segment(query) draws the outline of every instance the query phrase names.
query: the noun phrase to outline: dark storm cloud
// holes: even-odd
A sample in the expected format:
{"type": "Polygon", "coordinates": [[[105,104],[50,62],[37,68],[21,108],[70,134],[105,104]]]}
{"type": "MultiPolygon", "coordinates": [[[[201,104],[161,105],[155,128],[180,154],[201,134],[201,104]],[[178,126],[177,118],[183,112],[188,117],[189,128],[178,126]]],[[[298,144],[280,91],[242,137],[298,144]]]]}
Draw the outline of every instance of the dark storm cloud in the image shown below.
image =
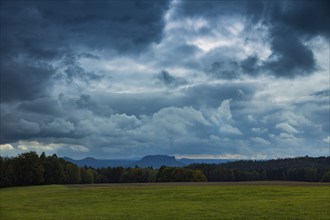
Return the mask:
{"type": "Polygon", "coordinates": [[[320,49],[320,54],[315,54],[329,36],[329,10],[325,1],[176,1],[169,2],[159,1],[1,1],[1,144],[11,144],[15,152],[23,152],[23,148],[40,151],[52,149],[68,156],[81,156],[112,157],[142,156],[146,154],[238,154],[254,157],[257,153],[271,156],[278,152],[285,156],[303,153],[326,152],[329,129],[329,94],[323,73],[327,71],[326,58],[320,58],[326,49],[320,49]]]}
{"type": "MultiPolygon", "coordinates": [[[[164,120],[160,117],[170,117],[181,109],[185,109],[190,112],[190,108],[198,109],[203,108],[217,108],[223,101],[228,99],[243,102],[251,98],[255,92],[257,85],[246,83],[234,83],[230,85],[226,84],[206,85],[194,86],[187,88],[180,89],[180,95],[171,92],[136,94],[94,94],[95,96],[87,94],[83,94],[78,97],[72,98],[68,98],[61,94],[57,99],[51,98],[42,98],[29,101],[24,101],[16,107],[3,105],[1,115],[3,129],[2,138],[2,143],[19,141],[20,139],[41,138],[61,138],[65,137],[74,139],[87,137],[90,135],[100,135],[93,129],[89,130],[91,126],[98,124],[100,130],[105,129],[101,132],[110,132],[119,128],[119,124],[131,123],[132,119],[139,120],[144,117],[150,118],[154,115],[159,116],[159,120],[164,120]],[[169,106],[174,109],[174,113],[168,110],[169,106]],[[111,123],[115,123],[116,127],[112,127],[111,123]]],[[[124,130],[132,125],[123,126],[124,130]]],[[[122,135],[122,132],[116,135],[122,135]]]]}
{"type": "Polygon", "coordinates": [[[314,1],[271,1],[271,11],[269,11],[271,19],[270,21],[274,26],[282,25],[286,26],[290,28],[298,33],[307,37],[313,37],[317,35],[321,35],[329,37],[329,20],[330,2],[326,0],[316,0],[314,1]]]}
{"type": "Polygon", "coordinates": [[[45,63],[41,62],[35,62],[21,61],[1,59],[1,102],[13,101],[22,100],[33,100],[33,99],[47,96],[48,91],[47,90],[51,84],[50,80],[55,71],[53,67],[45,63]]]}
{"type": "Polygon", "coordinates": [[[265,63],[263,68],[267,69],[275,75],[279,77],[294,77],[300,75],[312,74],[316,68],[316,64],[313,53],[309,47],[303,43],[303,41],[317,36],[329,37],[329,30],[330,8],[329,1],[277,1],[279,2],[272,1],[269,6],[265,21],[270,28],[270,38],[272,53],[270,60],[265,63]]]}
{"type": "Polygon", "coordinates": [[[185,1],[180,5],[179,16],[202,17],[206,18],[213,23],[216,24],[218,20],[225,19],[225,17],[237,17],[242,16],[246,18],[245,31],[248,31],[258,23],[265,25],[269,30],[269,40],[271,47],[272,53],[268,60],[257,65],[256,64],[258,60],[256,56],[243,60],[241,64],[242,72],[235,71],[236,65],[233,66],[230,71],[227,71],[221,60],[214,63],[210,68],[216,77],[227,79],[236,78],[238,74],[245,73],[254,75],[258,73],[266,72],[275,76],[292,78],[296,76],[311,74],[318,68],[312,50],[303,42],[317,36],[321,36],[329,38],[329,7],[330,9],[329,1],[240,1],[239,4],[235,1],[195,1],[191,2],[185,1]]]}
{"type": "Polygon", "coordinates": [[[276,29],[275,28],[273,32],[271,43],[273,52],[270,58],[271,60],[265,62],[263,68],[270,71],[274,74],[279,77],[293,77],[299,75],[304,75],[312,73],[316,69],[316,64],[313,53],[308,47],[303,44],[299,38],[292,33],[290,33],[291,31],[285,28],[276,29]]]}
{"type": "MultiPolygon", "coordinates": [[[[77,51],[92,49],[97,50],[113,50],[121,53],[123,52],[136,53],[140,51],[151,43],[159,41],[162,35],[162,29],[164,24],[163,15],[167,9],[167,1],[63,1],[3,1],[1,7],[1,102],[13,100],[29,100],[47,95],[46,88],[52,86],[51,78],[55,75],[55,71],[50,64],[54,61],[58,62],[63,58],[74,56],[78,58],[85,58],[94,59],[98,57],[89,53],[77,53],[77,51]]],[[[90,80],[99,79],[99,75],[95,73],[86,71],[72,59],[72,63],[68,64],[64,72],[69,80],[77,76],[88,83],[90,80]]]]}
{"type": "Polygon", "coordinates": [[[70,44],[99,49],[103,49],[109,47],[121,50],[137,50],[153,41],[160,40],[163,26],[163,15],[167,8],[168,2],[164,1],[98,1],[94,2],[88,1],[19,1],[12,1],[3,3],[2,12],[3,26],[14,39],[10,41],[25,41],[35,48],[40,50],[45,49],[49,43],[54,44],[59,47],[66,47],[70,44]],[[14,34],[21,34],[18,36],[14,34]]]}
{"type": "Polygon", "coordinates": [[[278,77],[293,77],[297,75],[304,75],[312,73],[316,68],[316,64],[313,53],[309,47],[303,43],[303,41],[317,36],[329,37],[329,30],[330,8],[329,1],[280,1],[271,3],[268,17],[266,21],[270,27],[272,53],[271,58],[277,57],[273,60],[266,62],[265,67],[278,77]]]}
{"type": "Polygon", "coordinates": [[[58,101],[50,98],[43,98],[39,99],[36,99],[32,101],[23,101],[17,108],[18,110],[35,114],[40,114],[54,116],[60,116],[62,113],[60,107],[59,109],[59,105],[58,101]]]}
{"type": "Polygon", "coordinates": [[[253,75],[257,75],[259,72],[259,67],[257,63],[258,61],[258,57],[256,56],[251,56],[243,60],[240,64],[241,70],[242,68],[243,73],[253,75]]]}
{"type": "Polygon", "coordinates": [[[177,10],[181,16],[197,16],[201,15],[209,18],[220,15],[244,14],[248,15],[252,18],[257,18],[261,16],[264,6],[263,1],[254,0],[254,1],[245,0],[237,2],[238,1],[217,1],[207,0],[205,1],[185,1],[181,2],[181,7],[177,10]]]}

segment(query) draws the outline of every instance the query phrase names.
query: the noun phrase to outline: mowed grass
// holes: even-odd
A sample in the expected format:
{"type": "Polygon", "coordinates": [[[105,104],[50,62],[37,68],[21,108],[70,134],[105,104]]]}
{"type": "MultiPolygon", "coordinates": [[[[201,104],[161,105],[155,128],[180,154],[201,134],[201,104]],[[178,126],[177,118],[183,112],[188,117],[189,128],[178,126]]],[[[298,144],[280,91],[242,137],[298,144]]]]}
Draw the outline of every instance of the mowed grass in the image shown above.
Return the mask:
{"type": "Polygon", "coordinates": [[[57,219],[61,220],[88,219],[153,219],[157,220],[164,219],[190,219],[206,220],[211,219],[299,219],[330,219],[330,185],[311,185],[275,183],[261,184],[256,183],[240,184],[177,184],[123,184],[119,185],[113,184],[105,185],[74,185],[68,186],[62,185],[19,187],[0,189],[0,219],[57,219]]]}

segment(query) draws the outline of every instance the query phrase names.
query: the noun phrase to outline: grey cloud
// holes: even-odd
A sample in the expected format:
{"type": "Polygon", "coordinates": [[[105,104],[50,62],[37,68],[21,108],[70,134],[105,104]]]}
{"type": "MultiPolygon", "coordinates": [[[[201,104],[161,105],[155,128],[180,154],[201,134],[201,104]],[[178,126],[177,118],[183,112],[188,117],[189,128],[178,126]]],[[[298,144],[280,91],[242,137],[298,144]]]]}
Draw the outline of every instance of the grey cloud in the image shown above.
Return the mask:
{"type": "Polygon", "coordinates": [[[189,87],[184,90],[187,95],[187,102],[196,107],[203,106],[217,107],[223,100],[228,99],[243,101],[250,100],[254,96],[255,92],[260,85],[252,83],[223,83],[225,84],[203,85],[198,85],[193,87],[189,87]]]}
{"type": "Polygon", "coordinates": [[[330,95],[330,89],[326,90],[324,90],[316,92],[312,94],[311,95],[323,97],[329,97],[330,95]]]}
{"type": "Polygon", "coordinates": [[[50,98],[40,98],[42,99],[37,99],[30,101],[24,101],[16,108],[21,111],[28,112],[36,114],[41,114],[45,115],[58,116],[62,114],[58,101],[50,98]]]}
{"type": "Polygon", "coordinates": [[[320,21],[329,16],[329,10],[320,6],[326,2],[274,1],[184,1],[176,3],[177,8],[170,11],[177,20],[168,20],[162,18],[167,9],[167,2],[103,1],[94,2],[78,1],[45,2],[39,1],[23,2],[9,1],[1,4],[1,143],[12,143],[16,150],[20,142],[36,141],[48,145],[54,143],[58,152],[72,156],[72,150],[80,151],[74,156],[88,156],[111,157],[127,157],[154,153],[173,154],[242,154],[253,157],[257,153],[271,155],[275,152],[286,153],[288,146],[293,154],[313,154],[317,152],[327,152],[327,146],[323,139],[329,134],[329,91],[324,89],[324,83],[318,84],[322,73],[318,73],[317,78],[307,78],[306,88],[296,88],[301,79],[292,79],[297,76],[310,74],[319,67],[311,48],[305,43],[317,36],[329,38],[327,22],[320,21]],[[248,30],[257,24],[263,26],[267,32],[266,40],[270,44],[271,56],[265,59],[262,54],[243,51],[241,47],[225,40],[228,27],[219,27],[226,21],[245,21],[241,35],[249,39],[248,30]],[[280,82],[289,83],[294,83],[287,100],[276,94],[281,88],[280,82]],[[211,42],[222,31],[226,31],[223,38],[225,46],[216,46],[218,42],[211,42]],[[176,75],[176,71],[185,74],[185,79],[176,75]],[[274,77],[259,76],[265,72],[274,77]],[[301,91],[303,97],[293,100],[301,91]],[[107,70],[112,76],[110,83],[107,70]],[[276,77],[287,78],[277,81],[276,77]],[[210,38],[210,45],[204,44],[210,38]],[[211,28],[220,28],[219,32],[211,28]]]}
{"type": "Polygon", "coordinates": [[[206,84],[184,87],[172,92],[171,91],[150,93],[126,94],[106,94],[108,95],[100,94],[96,95],[98,100],[95,100],[99,103],[103,103],[113,109],[117,113],[131,115],[142,115],[140,114],[150,115],[161,110],[169,106],[182,107],[187,106],[191,106],[195,108],[199,108],[203,106],[216,107],[225,99],[230,99],[242,101],[248,100],[253,97],[256,90],[259,85],[252,83],[225,83],[221,84],[216,84],[210,85],[206,84]]]}
{"type": "Polygon", "coordinates": [[[38,123],[29,121],[22,119],[20,119],[19,124],[17,127],[18,130],[16,130],[20,133],[29,134],[27,135],[32,134],[38,134],[40,132],[40,128],[38,123]]]}
{"type": "Polygon", "coordinates": [[[14,39],[30,39],[29,45],[37,45],[37,48],[43,49],[41,43],[59,43],[64,47],[70,44],[91,47],[99,49],[106,47],[110,47],[122,50],[134,50],[150,43],[150,42],[160,40],[163,24],[163,14],[167,9],[168,1],[162,1],[153,2],[147,1],[99,1],[95,2],[81,1],[67,1],[55,2],[31,1],[15,2],[5,2],[2,7],[4,24],[4,28],[8,29],[10,33],[20,32],[24,35],[19,36],[13,35],[14,39]],[[26,18],[23,20],[18,20],[22,18],[26,18]]]}
{"type": "Polygon", "coordinates": [[[176,77],[172,75],[168,72],[166,70],[162,70],[157,76],[157,77],[161,82],[167,86],[174,87],[186,84],[187,82],[186,80],[180,77],[176,77]]]}
{"type": "Polygon", "coordinates": [[[51,137],[55,137],[58,135],[67,134],[73,132],[75,128],[73,123],[67,120],[57,118],[55,119],[49,123],[45,124],[42,128],[43,132],[41,134],[42,137],[43,133],[50,135],[51,137]]]}
{"type": "Polygon", "coordinates": [[[163,16],[167,9],[168,1],[162,1],[153,2],[147,1],[99,1],[95,2],[81,1],[6,1],[1,3],[1,94],[1,102],[16,100],[28,100],[48,96],[47,89],[54,84],[49,80],[59,78],[58,70],[51,65],[64,59],[63,65],[67,65],[64,74],[69,81],[76,77],[88,84],[92,80],[99,80],[102,76],[97,73],[85,71],[77,62],[77,58],[88,58],[97,59],[97,56],[84,52],[78,52],[91,49],[96,50],[113,50],[118,52],[138,53],[151,43],[159,41],[162,36],[162,29],[164,25],[163,16]],[[69,56],[72,60],[65,64],[65,61],[69,56]]]}
{"type": "Polygon", "coordinates": [[[246,18],[245,31],[249,32],[251,28],[261,23],[263,26],[268,27],[272,54],[264,63],[259,62],[256,56],[248,58],[242,61],[238,60],[232,60],[232,62],[241,62],[239,66],[242,67],[242,72],[236,72],[236,65],[229,69],[232,71],[227,71],[223,62],[228,62],[221,57],[213,65],[222,64],[220,68],[209,68],[217,70],[208,72],[215,72],[214,76],[226,79],[237,78],[237,75],[244,73],[255,75],[264,72],[278,77],[293,78],[297,76],[311,74],[315,71],[317,66],[314,58],[314,54],[308,46],[302,42],[317,36],[329,37],[329,18],[330,14],[329,9],[329,1],[319,1],[246,1],[234,2],[204,1],[184,2],[179,5],[178,16],[202,17],[207,19],[212,24],[216,24],[218,20],[225,19],[228,17],[237,17],[242,16],[246,18]]]}
{"type": "Polygon", "coordinates": [[[313,53],[309,48],[302,43],[298,36],[294,35],[291,31],[285,28],[277,28],[273,30],[273,39],[271,40],[273,53],[272,54],[270,60],[266,61],[263,67],[267,70],[271,71],[275,75],[281,77],[293,77],[299,75],[304,75],[309,74],[316,69],[316,65],[313,53]]]}
{"type": "Polygon", "coordinates": [[[31,100],[37,98],[41,98],[47,96],[48,90],[51,85],[51,78],[55,71],[53,67],[45,63],[40,62],[36,63],[27,61],[19,62],[18,61],[1,59],[1,102],[13,101],[22,100],[31,100]]]}
{"type": "MultiPolygon", "coordinates": [[[[203,61],[205,67],[204,72],[210,76],[214,77],[214,78],[231,80],[240,78],[242,73],[249,74],[246,70],[247,65],[253,65],[246,62],[251,62],[248,58],[242,61],[238,58],[237,54],[241,53],[240,48],[236,47],[222,46],[223,47],[218,47],[210,51],[204,56],[203,61]]],[[[256,67],[259,68],[259,66],[256,67]]]]}
{"type": "MultiPolygon", "coordinates": [[[[330,109],[329,104],[329,100],[326,102],[321,103],[313,102],[308,102],[297,104],[296,107],[302,109],[301,111],[303,111],[306,116],[307,117],[317,125],[319,125],[321,129],[318,129],[322,131],[318,131],[320,132],[324,132],[329,134],[330,130],[330,123],[329,125],[330,117],[330,113],[329,115],[330,109]]],[[[315,128],[314,132],[318,132],[315,128]]]]}
{"type": "Polygon", "coordinates": [[[226,79],[237,79],[239,76],[239,70],[237,62],[233,61],[225,62],[221,61],[217,61],[219,62],[214,62],[211,66],[211,68],[207,70],[207,74],[208,73],[217,78],[226,79]]]}
{"type": "MultiPolygon", "coordinates": [[[[96,123],[103,129],[112,133],[112,129],[120,129],[138,123],[131,120],[137,117],[149,117],[171,106],[178,108],[185,108],[185,106],[189,106],[195,109],[206,108],[217,108],[223,100],[228,99],[236,100],[239,102],[243,102],[253,95],[255,90],[253,85],[242,83],[232,84],[195,86],[187,88],[181,89],[181,96],[171,92],[150,94],[109,94],[105,95],[97,94],[83,94],[74,98],[67,97],[63,94],[56,98],[43,98],[30,101],[25,101],[10,110],[3,105],[1,115],[1,119],[3,126],[3,141],[33,138],[37,135],[44,138],[57,137],[55,138],[70,137],[75,139],[84,137],[90,133],[95,133],[95,125],[90,125],[96,123]],[[17,132],[17,127],[20,127],[20,120],[36,123],[40,128],[40,132],[31,134],[25,133],[21,131],[17,132]],[[126,120],[131,122],[122,122],[126,120]],[[63,130],[60,129],[63,125],[63,130]],[[112,126],[110,130],[109,126],[112,126]],[[99,119],[96,121],[92,120],[99,119]]],[[[234,112],[240,106],[235,104],[233,107],[234,112]]]]}
{"type": "Polygon", "coordinates": [[[271,2],[271,6],[270,15],[273,23],[274,22],[276,26],[278,25],[284,25],[290,28],[298,33],[308,37],[312,37],[317,35],[321,35],[329,37],[329,29],[330,5],[329,1],[323,0],[317,0],[315,1],[276,1],[271,2]]]}
{"type": "Polygon", "coordinates": [[[92,59],[100,60],[100,57],[90,53],[82,53],[78,55],[79,58],[83,58],[92,59]]]}
{"type": "Polygon", "coordinates": [[[211,18],[220,14],[224,15],[241,14],[248,14],[252,18],[256,17],[260,17],[263,11],[264,6],[262,1],[257,0],[253,1],[243,0],[238,3],[234,1],[224,1],[218,2],[220,1],[205,0],[207,1],[183,1],[179,10],[178,10],[182,16],[203,16],[211,18]]]}
{"type": "MultiPolygon", "coordinates": [[[[6,126],[5,142],[9,140],[14,143],[20,140],[38,140],[38,142],[76,144],[83,145],[89,148],[89,154],[96,156],[102,156],[101,148],[111,148],[107,151],[114,157],[126,157],[131,153],[135,155],[142,155],[152,153],[183,154],[188,152],[192,154],[221,153],[253,155],[255,151],[266,154],[271,154],[276,144],[281,145],[294,146],[293,140],[298,140],[316,146],[319,142],[311,143],[315,138],[321,136],[321,142],[326,131],[318,129],[322,115],[315,114],[311,106],[291,106],[295,113],[281,109],[276,109],[271,112],[267,111],[253,111],[260,106],[250,102],[255,86],[233,83],[232,87],[228,85],[207,86],[185,89],[186,97],[185,104],[173,94],[166,102],[156,108],[150,114],[133,108],[136,112],[126,113],[127,109],[119,109],[114,102],[109,104],[118,111],[107,115],[98,114],[89,103],[94,102],[95,106],[109,102],[109,100],[97,98],[91,95],[82,95],[73,99],[62,97],[56,102],[58,106],[65,114],[61,116],[57,115],[33,118],[31,106],[27,107],[26,103],[12,112],[11,118],[6,119],[4,126],[6,126]],[[243,90],[246,97],[242,97],[237,90],[243,90]],[[253,118],[247,115],[254,114],[253,118]],[[205,99],[202,103],[200,99],[205,99]]],[[[146,106],[156,105],[160,103],[154,103],[144,96],[146,106]]],[[[135,99],[135,96],[127,97],[125,101],[129,102],[135,99]]],[[[276,152],[285,151],[285,148],[277,147],[276,152]]],[[[41,111],[36,107],[37,112],[41,111]]]]}
{"type": "MultiPolygon", "coordinates": [[[[92,82],[96,81],[100,81],[104,76],[102,73],[90,72],[85,70],[80,64],[78,58],[81,57],[81,54],[77,55],[73,54],[70,54],[66,55],[63,61],[64,68],[65,68],[63,72],[59,73],[56,77],[63,78],[69,83],[79,80],[83,82],[88,85],[92,82]]],[[[94,56],[90,54],[87,55],[85,54],[82,56],[95,59],[95,56],[94,56]]]]}
{"type": "Polygon", "coordinates": [[[269,14],[265,20],[270,27],[272,52],[271,60],[275,57],[275,61],[273,60],[267,61],[264,67],[277,76],[282,77],[287,77],[291,78],[300,75],[312,74],[316,70],[316,65],[313,53],[308,46],[303,44],[302,41],[313,37],[320,36],[329,37],[329,18],[330,20],[329,1],[286,1],[270,2],[269,10],[269,14]]]}
{"type": "Polygon", "coordinates": [[[91,100],[91,96],[89,95],[83,94],[83,96],[82,94],[78,100],[76,100],[76,102],[77,106],[81,108],[85,108],[88,107],[93,104],[91,100]]]}
{"type": "Polygon", "coordinates": [[[258,62],[259,58],[256,56],[251,56],[245,59],[239,64],[244,74],[255,75],[259,74],[259,68],[258,62]]]}

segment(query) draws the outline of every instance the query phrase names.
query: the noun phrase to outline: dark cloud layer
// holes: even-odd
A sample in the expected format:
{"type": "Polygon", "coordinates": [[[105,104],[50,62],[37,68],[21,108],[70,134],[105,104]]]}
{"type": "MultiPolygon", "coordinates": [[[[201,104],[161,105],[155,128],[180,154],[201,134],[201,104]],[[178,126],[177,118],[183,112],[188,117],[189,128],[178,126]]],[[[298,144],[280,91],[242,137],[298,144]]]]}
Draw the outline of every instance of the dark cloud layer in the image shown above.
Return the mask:
{"type": "Polygon", "coordinates": [[[46,96],[48,88],[51,84],[50,80],[55,71],[52,67],[46,63],[40,62],[38,63],[26,61],[20,61],[1,59],[1,102],[4,102],[14,100],[29,100],[46,96]]]}
{"type": "Polygon", "coordinates": [[[273,59],[266,62],[263,67],[264,68],[277,76],[282,77],[294,77],[300,75],[310,74],[315,70],[316,66],[313,53],[308,47],[303,44],[299,38],[292,33],[290,29],[284,28],[274,29],[271,41],[272,49],[273,52],[270,59],[273,59]]]}
{"type": "MultiPolygon", "coordinates": [[[[167,9],[167,1],[161,1],[154,2],[148,1],[99,1],[95,2],[85,1],[3,1],[1,5],[1,89],[3,96],[1,101],[34,99],[46,95],[46,88],[52,85],[51,79],[54,75],[55,71],[50,64],[63,58],[64,72],[68,76],[68,80],[78,77],[87,82],[92,79],[101,77],[94,73],[87,72],[76,63],[75,57],[86,57],[86,53],[76,53],[80,50],[112,50],[120,52],[138,52],[153,42],[157,42],[161,39],[164,22],[163,15],[167,9]]],[[[89,54],[88,58],[95,58],[95,55],[89,54]]]]}
{"type": "Polygon", "coordinates": [[[286,26],[298,33],[308,37],[312,37],[316,35],[321,35],[329,37],[329,11],[330,5],[329,1],[323,0],[318,0],[316,1],[278,1],[278,3],[272,2],[272,10],[268,12],[270,12],[271,21],[277,26],[281,25],[286,26]]]}
{"type": "Polygon", "coordinates": [[[11,42],[10,49],[14,49],[25,50],[33,55],[38,54],[45,57],[49,51],[49,58],[55,53],[54,48],[65,48],[71,45],[103,49],[114,48],[120,50],[137,50],[153,41],[160,41],[163,25],[163,15],[167,8],[167,1],[99,1],[95,2],[85,1],[62,1],[58,2],[54,1],[9,1],[2,4],[2,27],[6,27],[5,40],[11,42]],[[21,42],[24,45],[14,45],[21,42]]]}
{"type": "MultiPolygon", "coordinates": [[[[202,17],[207,17],[215,24],[225,16],[242,16],[247,18],[247,22],[246,31],[260,23],[269,28],[269,41],[271,46],[272,54],[266,62],[256,65],[257,56],[243,61],[241,65],[243,73],[251,74],[267,72],[278,77],[286,77],[290,78],[301,75],[312,74],[317,69],[313,53],[309,47],[302,41],[318,36],[329,38],[329,26],[330,14],[329,10],[330,6],[328,1],[320,1],[240,1],[239,4],[234,1],[223,1],[220,3],[216,1],[195,1],[191,2],[187,1],[182,2],[179,12],[179,16],[202,17]]],[[[234,61],[230,64],[225,64],[220,61],[213,63],[209,71],[215,76],[226,79],[236,78],[240,72],[237,68],[237,65],[233,65],[228,72],[224,65],[232,65],[234,61]]]]}
{"type": "Polygon", "coordinates": [[[324,154],[329,140],[329,92],[324,74],[328,69],[327,58],[322,57],[328,47],[324,42],[329,41],[329,1],[132,1],[64,1],[1,1],[1,94],[0,98],[1,130],[0,150],[13,150],[17,153],[27,150],[47,151],[75,156],[117,157],[140,156],[147,154],[205,154],[256,157],[272,157],[289,155],[324,154]]]}
{"type": "Polygon", "coordinates": [[[265,67],[275,75],[281,77],[292,77],[314,73],[316,66],[313,53],[308,46],[303,43],[303,40],[318,36],[323,36],[329,38],[329,29],[330,9],[329,1],[277,1],[279,2],[272,1],[270,4],[266,20],[265,21],[270,27],[272,53],[271,58],[276,57],[274,61],[270,61],[266,62],[265,67]]]}
{"type": "Polygon", "coordinates": [[[329,31],[330,9],[329,1],[279,1],[278,3],[272,2],[269,13],[268,19],[265,21],[271,26],[271,41],[273,56],[277,57],[277,60],[268,62],[265,66],[276,75],[282,77],[293,77],[297,75],[303,75],[313,73],[316,67],[313,53],[307,45],[303,44],[303,40],[318,36],[323,36],[329,38],[329,31]]]}

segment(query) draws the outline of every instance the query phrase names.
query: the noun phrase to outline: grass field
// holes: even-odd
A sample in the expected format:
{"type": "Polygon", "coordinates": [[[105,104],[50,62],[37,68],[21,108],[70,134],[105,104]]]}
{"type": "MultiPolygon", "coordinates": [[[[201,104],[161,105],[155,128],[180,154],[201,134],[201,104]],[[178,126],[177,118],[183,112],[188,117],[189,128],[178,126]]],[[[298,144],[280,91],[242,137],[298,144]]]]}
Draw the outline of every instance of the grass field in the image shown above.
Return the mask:
{"type": "Polygon", "coordinates": [[[19,187],[0,189],[0,219],[57,219],[61,220],[68,219],[147,219],[174,219],[196,219],[200,220],[217,219],[300,219],[330,219],[330,185],[281,182],[251,182],[249,183],[189,183],[155,184],[135,184],[65,185],[19,187]]]}

